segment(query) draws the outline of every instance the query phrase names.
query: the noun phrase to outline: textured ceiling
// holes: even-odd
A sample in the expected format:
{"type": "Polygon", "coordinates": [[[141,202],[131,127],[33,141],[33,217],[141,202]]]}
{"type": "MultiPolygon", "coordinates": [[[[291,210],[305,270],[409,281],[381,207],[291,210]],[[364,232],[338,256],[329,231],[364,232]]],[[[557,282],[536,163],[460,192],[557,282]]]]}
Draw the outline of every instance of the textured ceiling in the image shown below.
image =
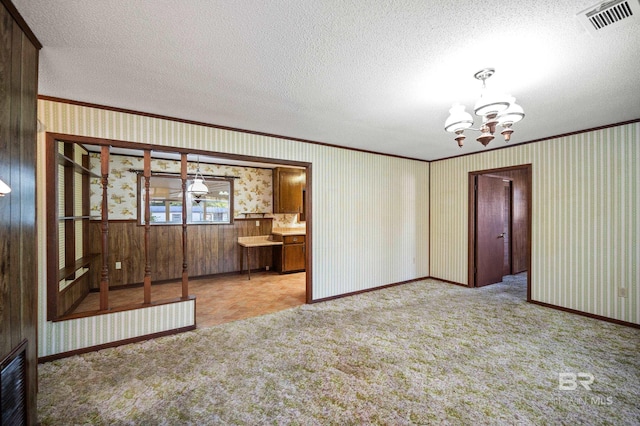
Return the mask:
{"type": "MultiPolygon", "coordinates": [[[[475,141],[476,132],[470,132],[462,151],[442,128],[450,107],[456,101],[472,107],[480,92],[481,83],[472,77],[480,68],[495,67],[497,72],[486,85],[514,95],[525,110],[526,118],[515,126],[512,144],[613,123],[640,118],[640,20],[608,30],[594,38],[576,20],[575,14],[595,4],[595,0],[541,0],[522,2],[504,0],[464,1],[389,0],[371,1],[303,0],[275,1],[235,0],[12,0],[43,45],[40,58],[39,89],[40,94],[379,152],[429,160],[486,149],[475,141]]],[[[505,142],[498,136],[487,148],[503,147],[505,142]]]]}

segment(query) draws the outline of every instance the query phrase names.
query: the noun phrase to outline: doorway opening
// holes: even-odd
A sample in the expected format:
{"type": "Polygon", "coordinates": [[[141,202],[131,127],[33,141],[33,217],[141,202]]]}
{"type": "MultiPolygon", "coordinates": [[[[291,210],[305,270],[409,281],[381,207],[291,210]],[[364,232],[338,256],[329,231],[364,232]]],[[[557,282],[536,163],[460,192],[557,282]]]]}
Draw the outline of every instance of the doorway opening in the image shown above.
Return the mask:
{"type": "MultiPolygon", "coordinates": [[[[78,136],[47,133],[46,155],[47,159],[47,319],[52,320],[89,317],[115,311],[131,310],[198,298],[197,316],[215,310],[208,324],[230,319],[234,320],[287,308],[294,304],[310,303],[312,299],[311,254],[311,163],[253,157],[78,136]],[[296,170],[301,177],[294,191],[300,205],[294,213],[272,209],[273,176],[279,169],[296,170]],[[302,259],[286,270],[278,267],[272,244],[260,244],[276,234],[297,235],[292,248],[302,250],[302,259]],[[239,238],[257,238],[250,266],[263,279],[248,281],[247,267],[243,268],[239,238]],[[192,190],[197,175],[206,188],[201,195],[192,190]]],[[[282,183],[281,188],[291,189],[282,183]]]]}
{"type": "Polygon", "coordinates": [[[531,254],[532,168],[530,163],[511,167],[469,172],[469,236],[468,257],[469,261],[468,276],[469,287],[480,287],[496,283],[503,282],[503,277],[527,274],[527,301],[531,301],[531,254]]]}

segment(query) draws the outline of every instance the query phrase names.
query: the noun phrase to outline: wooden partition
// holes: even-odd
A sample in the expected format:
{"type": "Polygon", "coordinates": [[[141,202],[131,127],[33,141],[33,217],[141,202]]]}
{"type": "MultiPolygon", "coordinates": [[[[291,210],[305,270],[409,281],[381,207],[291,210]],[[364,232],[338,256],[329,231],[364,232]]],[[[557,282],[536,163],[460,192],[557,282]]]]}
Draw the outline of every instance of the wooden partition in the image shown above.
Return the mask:
{"type": "Polygon", "coordinates": [[[2,0],[0,7],[0,100],[2,104],[0,108],[0,179],[11,187],[11,192],[0,198],[0,368],[4,373],[1,380],[0,405],[2,409],[2,424],[37,424],[36,401],[37,365],[37,275],[36,220],[36,109],[38,52],[40,44],[10,1],[2,0]]]}
{"type": "MultiPolygon", "coordinates": [[[[188,239],[186,256],[188,260],[188,278],[240,271],[241,259],[241,250],[237,243],[238,237],[263,235],[271,234],[272,218],[259,218],[257,219],[237,219],[230,225],[188,225],[188,239]]],[[[138,225],[136,221],[110,221],[109,226],[109,242],[108,259],[110,282],[112,288],[124,285],[144,283],[145,264],[144,237],[145,227],[138,225]],[[115,270],[115,262],[122,262],[122,269],[115,270]]],[[[181,280],[183,275],[183,259],[182,255],[183,235],[183,227],[179,225],[151,225],[150,230],[150,263],[152,274],[151,278],[153,283],[169,280],[181,280]]],[[[267,247],[252,252],[252,268],[273,266],[271,247],[267,247]]],[[[100,240],[100,223],[96,221],[90,224],[90,249],[92,253],[101,253],[100,240]]],[[[99,268],[91,268],[93,289],[97,289],[99,268]]],[[[94,260],[100,264],[101,256],[94,260]]]]}

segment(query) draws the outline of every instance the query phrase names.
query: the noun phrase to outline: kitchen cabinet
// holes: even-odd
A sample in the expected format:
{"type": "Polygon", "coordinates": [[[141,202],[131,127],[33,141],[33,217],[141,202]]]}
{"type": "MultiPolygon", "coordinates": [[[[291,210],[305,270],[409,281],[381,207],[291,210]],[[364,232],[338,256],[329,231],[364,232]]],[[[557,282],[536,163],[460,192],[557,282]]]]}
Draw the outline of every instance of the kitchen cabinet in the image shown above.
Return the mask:
{"type": "Polygon", "coordinates": [[[283,242],[282,247],[274,247],[274,265],[277,271],[283,273],[304,271],[306,267],[306,256],[305,235],[283,235],[273,234],[273,240],[283,242]]]}
{"type": "Polygon", "coordinates": [[[273,172],[273,213],[290,213],[301,214],[300,221],[304,221],[304,199],[306,178],[305,171],[301,169],[283,168],[275,168],[273,172]]]}

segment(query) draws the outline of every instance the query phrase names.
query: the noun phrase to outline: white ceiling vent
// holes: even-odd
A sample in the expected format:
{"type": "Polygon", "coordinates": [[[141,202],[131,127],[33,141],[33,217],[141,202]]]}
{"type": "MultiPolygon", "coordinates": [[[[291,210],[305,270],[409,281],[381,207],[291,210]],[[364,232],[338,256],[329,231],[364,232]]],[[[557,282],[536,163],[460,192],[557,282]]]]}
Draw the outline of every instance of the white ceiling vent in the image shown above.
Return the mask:
{"type": "Polygon", "coordinates": [[[640,23],[640,0],[614,0],[602,2],[585,10],[575,15],[589,33],[593,35],[602,34],[613,27],[617,28],[620,26],[633,22],[640,23]]]}

